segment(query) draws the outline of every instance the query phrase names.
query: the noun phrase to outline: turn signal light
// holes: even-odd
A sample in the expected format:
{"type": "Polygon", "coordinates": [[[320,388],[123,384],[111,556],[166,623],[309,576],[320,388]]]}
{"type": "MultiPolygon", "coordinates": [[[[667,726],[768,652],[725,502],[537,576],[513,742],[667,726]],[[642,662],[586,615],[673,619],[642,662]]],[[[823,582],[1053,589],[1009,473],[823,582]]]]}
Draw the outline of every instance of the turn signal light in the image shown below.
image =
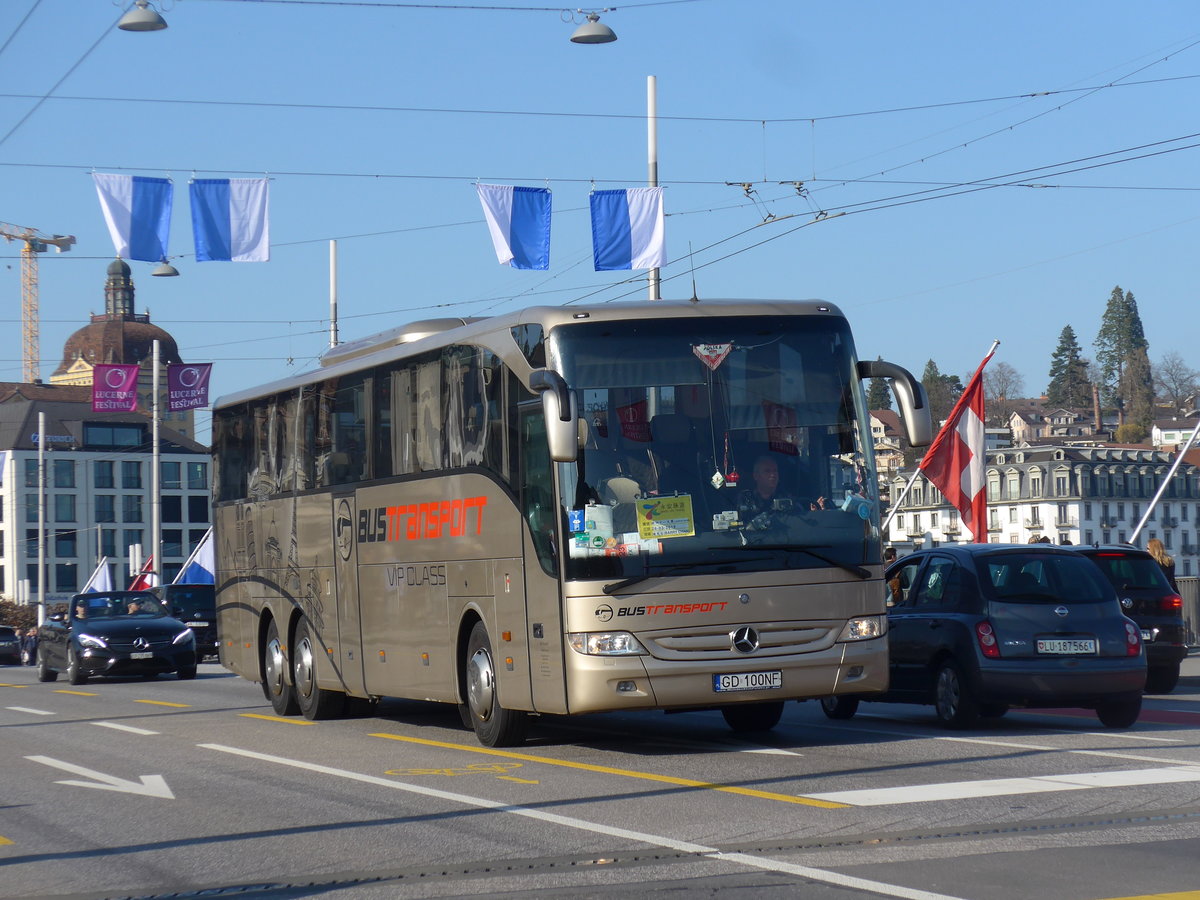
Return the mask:
{"type": "Polygon", "coordinates": [[[1163,612],[1172,613],[1181,611],[1183,607],[1182,597],[1177,594],[1169,594],[1162,598],[1160,602],[1161,608],[1163,612]]]}
{"type": "Polygon", "coordinates": [[[986,658],[1000,658],[1001,654],[993,629],[989,621],[985,620],[977,623],[975,627],[977,640],[981,651],[986,658]]]}

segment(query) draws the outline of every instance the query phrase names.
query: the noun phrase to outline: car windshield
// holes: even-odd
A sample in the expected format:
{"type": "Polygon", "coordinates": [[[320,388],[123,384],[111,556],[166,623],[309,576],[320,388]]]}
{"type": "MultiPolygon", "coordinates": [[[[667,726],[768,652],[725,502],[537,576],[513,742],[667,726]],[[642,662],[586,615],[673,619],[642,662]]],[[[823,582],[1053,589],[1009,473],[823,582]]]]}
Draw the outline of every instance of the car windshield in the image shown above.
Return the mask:
{"type": "Polygon", "coordinates": [[[993,598],[1004,602],[1069,604],[1101,602],[1112,598],[1112,588],[1102,577],[1098,569],[1083,558],[1064,554],[1041,554],[1030,552],[1020,552],[983,556],[978,562],[981,577],[991,586],[993,598]]]}
{"type": "MultiPolygon", "coordinates": [[[[770,316],[681,321],[677,319],[575,324],[554,329],[551,349],[575,395],[587,429],[577,462],[559,465],[557,517],[566,531],[567,579],[640,577],[704,566],[705,570],[754,571],[837,566],[857,576],[862,565],[878,564],[878,501],[867,421],[849,333],[841,318],[770,316]]],[[[548,496],[532,505],[549,507],[548,496]]]]}
{"type": "Polygon", "coordinates": [[[1096,564],[1114,586],[1123,589],[1137,589],[1156,590],[1166,593],[1170,592],[1170,586],[1161,568],[1153,558],[1117,552],[1101,552],[1088,554],[1090,559],[1096,564]]]}
{"type": "Polygon", "coordinates": [[[153,618],[166,616],[167,612],[163,604],[152,594],[136,592],[124,592],[107,594],[82,595],[75,598],[71,614],[73,620],[126,617],[153,618]]]}

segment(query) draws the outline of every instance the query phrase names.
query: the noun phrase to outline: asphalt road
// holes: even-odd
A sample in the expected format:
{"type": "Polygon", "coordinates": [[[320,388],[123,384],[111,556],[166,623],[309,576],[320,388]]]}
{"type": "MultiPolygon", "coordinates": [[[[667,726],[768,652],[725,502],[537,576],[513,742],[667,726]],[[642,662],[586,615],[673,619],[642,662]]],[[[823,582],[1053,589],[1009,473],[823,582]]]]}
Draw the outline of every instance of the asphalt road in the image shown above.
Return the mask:
{"type": "Polygon", "coordinates": [[[1200,657],[1193,656],[1175,693],[1147,699],[1140,722],[1128,731],[1105,730],[1089,711],[1013,712],[970,732],[944,732],[925,707],[866,704],[849,722],[828,721],[815,703],[790,704],[778,729],[753,741],[733,737],[717,712],[539,719],[523,748],[483,749],[447,706],[385,701],[372,716],[317,723],[275,717],[258,687],[205,664],[196,680],[101,680],[76,688],[62,682],[39,684],[32,668],[0,667],[0,898],[191,897],[285,898],[530,897],[748,897],[1084,900],[1154,896],[1200,898],[1200,657]]]}

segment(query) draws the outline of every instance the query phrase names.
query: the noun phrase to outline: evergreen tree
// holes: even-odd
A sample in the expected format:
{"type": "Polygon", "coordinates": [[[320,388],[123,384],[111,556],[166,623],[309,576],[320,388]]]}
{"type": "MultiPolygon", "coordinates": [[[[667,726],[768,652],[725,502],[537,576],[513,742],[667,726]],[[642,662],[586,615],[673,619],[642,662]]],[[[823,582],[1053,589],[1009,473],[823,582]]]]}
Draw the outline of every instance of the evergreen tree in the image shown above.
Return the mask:
{"type": "MultiPolygon", "coordinates": [[[[892,409],[891,393],[886,379],[882,377],[873,377],[869,383],[867,394],[867,402],[869,410],[892,409]]],[[[882,361],[882,356],[876,358],[882,361]]]]}
{"type": "Polygon", "coordinates": [[[1155,399],[1153,374],[1146,347],[1144,346],[1131,352],[1127,358],[1120,390],[1120,394],[1124,404],[1125,419],[1127,423],[1139,426],[1147,433],[1151,430],[1155,415],[1155,399]]]}
{"type": "Polygon", "coordinates": [[[1050,406],[1076,409],[1090,407],[1092,399],[1092,388],[1088,375],[1088,361],[1082,358],[1076,335],[1072,327],[1068,324],[1061,332],[1058,345],[1052,356],[1049,374],[1051,379],[1046,391],[1047,400],[1050,406]]]}
{"type": "Polygon", "coordinates": [[[958,375],[943,375],[934,361],[930,359],[927,363],[921,380],[928,396],[931,415],[936,429],[947,417],[964,388],[958,375]]]}
{"type": "Polygon", "coordinates": [[[1153,386],[1148,364],[1143,368],[1139,359],[1134,364],[1138,370],[1133,377],[1127,376],[1126,370],[1139,352],[1144,356],[1149,349],[1133,294],[1115,286],[1110,296],[1095,343],[1099,382],[1102,398],[1106,404],[1116,406],[1124,418],[1132,406],[1142,406],[1141,387],[1149,377],[1151,393],[1153,386]]]}

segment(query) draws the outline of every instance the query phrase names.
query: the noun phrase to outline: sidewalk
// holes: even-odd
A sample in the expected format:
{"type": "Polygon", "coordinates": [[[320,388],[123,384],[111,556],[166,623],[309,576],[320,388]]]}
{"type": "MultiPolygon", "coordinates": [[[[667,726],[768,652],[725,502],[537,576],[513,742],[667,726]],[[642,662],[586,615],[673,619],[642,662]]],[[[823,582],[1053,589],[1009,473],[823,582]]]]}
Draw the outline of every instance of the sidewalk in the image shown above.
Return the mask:
{"type": "Polygon", "coordinates": [[[1176,690],[1200,694],[1200,648],[1192,648],[1188,657],[1181,662],[1179,686],[1176,690]]]}

